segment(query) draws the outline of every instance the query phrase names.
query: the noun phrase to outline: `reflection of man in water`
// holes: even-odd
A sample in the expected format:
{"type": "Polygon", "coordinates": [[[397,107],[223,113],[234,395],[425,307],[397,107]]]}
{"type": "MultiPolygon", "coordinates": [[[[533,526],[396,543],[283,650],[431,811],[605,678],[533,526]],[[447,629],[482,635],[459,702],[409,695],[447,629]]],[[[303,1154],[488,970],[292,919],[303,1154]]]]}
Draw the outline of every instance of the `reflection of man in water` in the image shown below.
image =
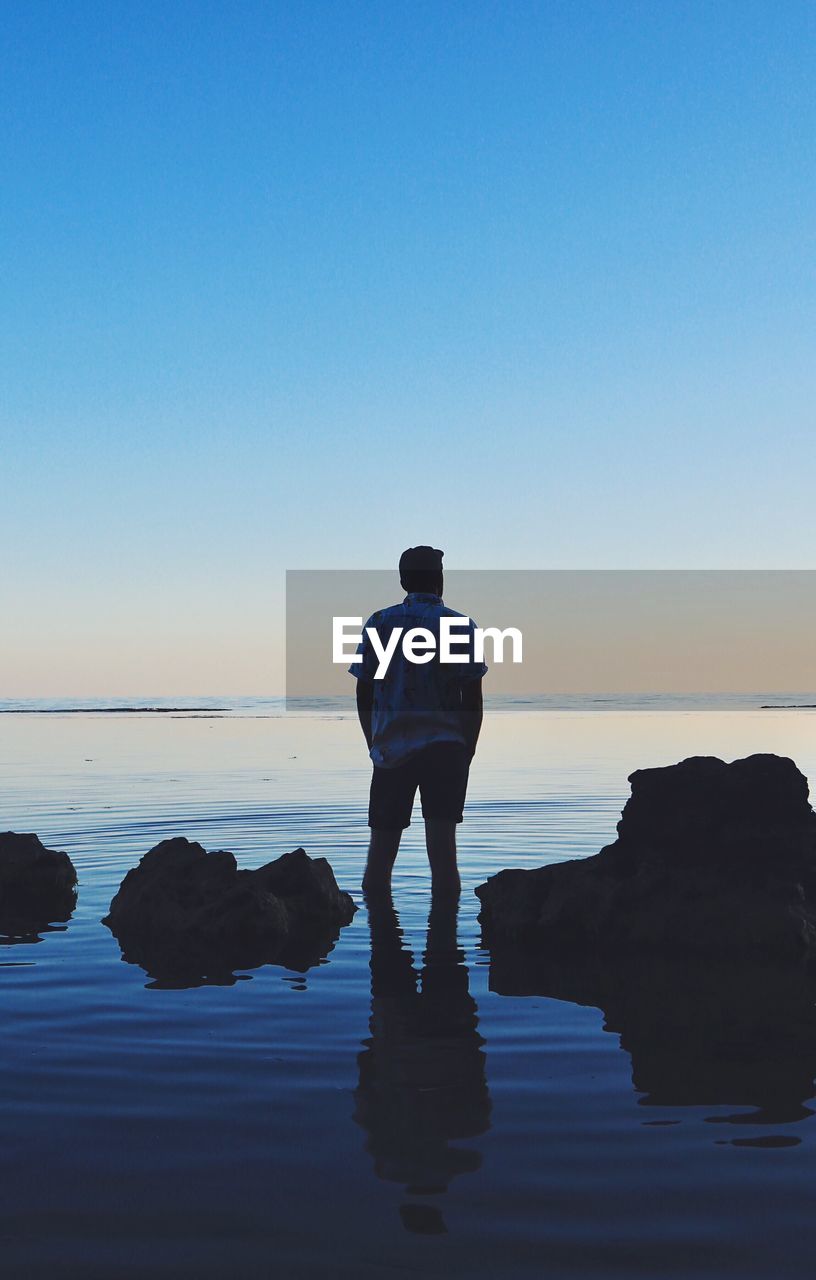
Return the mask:
{"type": "Polygon", "coordinates": [[[475,662],[473,644],[474,623],[469,620],[455,640],[460,660],[453,663],[439,662],[441,617],[462,617],[443,603],[442,551],[425,546],[406,549],[399,561],[400,582],[407,593],[403,602],[375,613],[365,625],[362,646],[349,672],[357,677],[357,711],[374,766],[369,803],[370,846],[363,886],[366,890],[388,889],[403,830],[409,825],[416,791],[420,790],[428,856],[436,891],[458,892],[459,879],[456,861],[456,824],[462,821],[470,761],[475,751],[482,720],[481,680],[487,669],[483,662],[475,662]],[[409,662],[399,644],[382,679],[375,679],[378,661],[367,631],[374,628],[384,646],[395,628],[422,628],[429,632],[434,653],[430,661],[409,662]]]}
{"type": "MultiPolygon", "coordinates": [[[[367,1145],[380,1178],[405,1184],[410,1195],[430,1195],[445,1191],[453,1176],[478,1169],[482,1160],[477,1150],[449,1145],[452,1140],[472,1138],[490,1128],[490,1103],[485,1070],[484,1042],[477,1030],[477,1006],[469,991],[468,973],[456,936],[457,901],[447,895],[432,901],[422,972],[417,976],[411,953],[403,947],[398,919],[390,895],[368,896],[371,943],[371,1034],[358,1058],[359,1084],[355,1094],[355,1119],[369,1134],[367,1145]]],[[[445,1230],[439,1211],[411,1201],[400,1212],[409,1230],[428,1232],[445,1230]]]]}

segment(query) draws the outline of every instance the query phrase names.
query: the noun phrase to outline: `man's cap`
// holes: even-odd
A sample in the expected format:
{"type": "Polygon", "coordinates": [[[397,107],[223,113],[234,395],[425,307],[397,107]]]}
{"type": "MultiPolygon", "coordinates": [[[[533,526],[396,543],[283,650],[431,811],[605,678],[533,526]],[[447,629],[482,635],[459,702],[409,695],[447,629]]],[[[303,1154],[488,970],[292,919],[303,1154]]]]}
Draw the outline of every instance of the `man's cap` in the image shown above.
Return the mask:
{"type": "Polygon", "coordinates": [[[424,571],[441,573],[444,552],[429,546],[422,545],[406,549],[402,554],[399,563],[399,571],[401,575],[406,572],[419,571],[424,571]]]}

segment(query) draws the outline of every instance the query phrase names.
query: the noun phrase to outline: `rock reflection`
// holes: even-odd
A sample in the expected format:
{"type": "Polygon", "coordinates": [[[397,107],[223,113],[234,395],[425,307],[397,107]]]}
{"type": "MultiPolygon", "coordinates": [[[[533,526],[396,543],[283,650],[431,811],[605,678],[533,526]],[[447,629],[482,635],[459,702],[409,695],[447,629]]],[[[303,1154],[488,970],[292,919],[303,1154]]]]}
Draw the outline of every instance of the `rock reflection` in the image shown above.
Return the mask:
{"type": "MultiPolygon", "coordinates": [[[[469,974],[457,941],[457,901],[437,899],[431,905],[423,966],[419,974],[405,942],[390,894],[367,897],[371,945],[371,1033],[358,1057],[359,1076],[354,1119],[368,1133],[367,1146],[379,1178],[403,1184],[408,1195],[423,1197],[444,1193],[453,1177],[479,1169],[481,1153],[454,1143],[485,1133],[490,1125],[490,1103],[485,1066],[484,1041],[478,1031],[478,1009],[469,989],[469,974]]],[[[400,1210],[404,1227],[410,1231],[427,1235],[447,1229],[437,1207],[409,1200],[400,1210]]]]}
{"type": "MultiPolygon", "coordinates": [[[[643,1106],[719,1105],[755,1108],[750,1112],[709,1117],[712,1123],[777,1125],[810,1117],[816,1071],[816,979],[803,966],[729,962],[671,961],[650,957],[559,960],[529,957],[504,948],[491,954],[490,989],[505,995],[538,995],[601,1008],[607,1031],[617,1033],[632,1062],[632,1082],[643,1106]]],[[[755,1140],[737,1139],[741,1146],[755,1140]]]]}
{"type": "Polygon", "coordinates": [[[43,936],[50,933],[65,932],[71,913],[65,915],[62,920],[55,918],[51,920],[29,915],[17,915],[0,912],[0,947],[27,944],[39,943],[43,941],[43,936]]]}
{"type": "MultiPolygon", "coordinates": [[[[187,942],[182,948],[163,939],[149,938],[125,944],[118,938],[123,962],[139,966],[150,980],[144,985],[149,989],[179,990],[208,986],[228,986],[251,979],[251,973],[235,971],[252,970],[271,965],[302,976],[312,968],[324,963],[333,950],[340,933],[339,927],[282,945],[260,945],[249,942],[237,947],[233,945],[218,947],[211,942],[196,946],[187,942]]],[[[303,982],[292,983],[302,990],[303,982]]]]}

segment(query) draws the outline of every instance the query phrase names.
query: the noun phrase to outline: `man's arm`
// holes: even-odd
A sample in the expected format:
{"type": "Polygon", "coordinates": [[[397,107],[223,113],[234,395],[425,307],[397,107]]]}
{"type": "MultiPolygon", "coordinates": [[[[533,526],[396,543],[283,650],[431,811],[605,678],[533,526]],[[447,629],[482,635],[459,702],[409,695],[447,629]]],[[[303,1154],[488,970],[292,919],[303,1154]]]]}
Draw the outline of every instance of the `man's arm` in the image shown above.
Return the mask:
{"type": "Polygon", "coordinates": [[[367,744],[370,751],[372,742],[373,683],[363,679],[358,679],[356,685],[356,702],[359,721],[367,744]]]}
{"type": "Polygon", "coordinates": [[[475,753],[483,718],[482,679],[478,678],[467,681],[461,687],[461,707],[462,725],[465,741],[470,757],[475,753]]]}

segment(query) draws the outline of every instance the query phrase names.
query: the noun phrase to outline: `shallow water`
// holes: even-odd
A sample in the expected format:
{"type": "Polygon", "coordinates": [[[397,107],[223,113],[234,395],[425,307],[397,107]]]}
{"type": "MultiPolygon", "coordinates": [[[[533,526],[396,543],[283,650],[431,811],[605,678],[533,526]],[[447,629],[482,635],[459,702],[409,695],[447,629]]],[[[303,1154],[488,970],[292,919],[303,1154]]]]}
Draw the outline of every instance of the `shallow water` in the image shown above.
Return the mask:
{"type": "MultiPolygon", "coordinates": [[[[636,1089],[629,1054],[598,1008],[539,996],[507,996],[491,990],[489,955],[480,948],[474,887],[496,870],[593,853],[612,839],[631,770],[705,752],[731,759],[760,749],[788,755],[816,779],[813,710],[513,710],[489,718],[473,773],[459,853],[464,885],[456,948],[443,918],[427,941],[429,883],[418,819],[406,835],[393,883],[397,919],[384,912],[370,923],[360,895],[368,769],[353,720],[343,715],[0,715],[0,829],[37,832],[46,845],[70,852],[80,875],[80,897],[71,922],[34,943],[0,947],[3,1030],[0,1090],[3,1183],[0,1199],[0,1272],[10,1275],[287,1276],[780,1276],[813,1252],[813,1064],[792,1045],[781,1076],[776,1061],[771,1103],[741,1071],[739,1057],[693,1062],[670,1082],[657,1046],[637,1038],[636,1089]],[[257,866],[297,845],[329,858],[340,882],[362,906],[324,963],[302,975],[267,965],[230,985],[171,990],[156,987],[138,966],[123,963],[116,941],[99,922],[123,874],[152,844],[173,833],[235,852],[241,866],[257,866]]],[[[694,1008],[668,991],[662,1049],[694,1039],[694,1008]]]]}

